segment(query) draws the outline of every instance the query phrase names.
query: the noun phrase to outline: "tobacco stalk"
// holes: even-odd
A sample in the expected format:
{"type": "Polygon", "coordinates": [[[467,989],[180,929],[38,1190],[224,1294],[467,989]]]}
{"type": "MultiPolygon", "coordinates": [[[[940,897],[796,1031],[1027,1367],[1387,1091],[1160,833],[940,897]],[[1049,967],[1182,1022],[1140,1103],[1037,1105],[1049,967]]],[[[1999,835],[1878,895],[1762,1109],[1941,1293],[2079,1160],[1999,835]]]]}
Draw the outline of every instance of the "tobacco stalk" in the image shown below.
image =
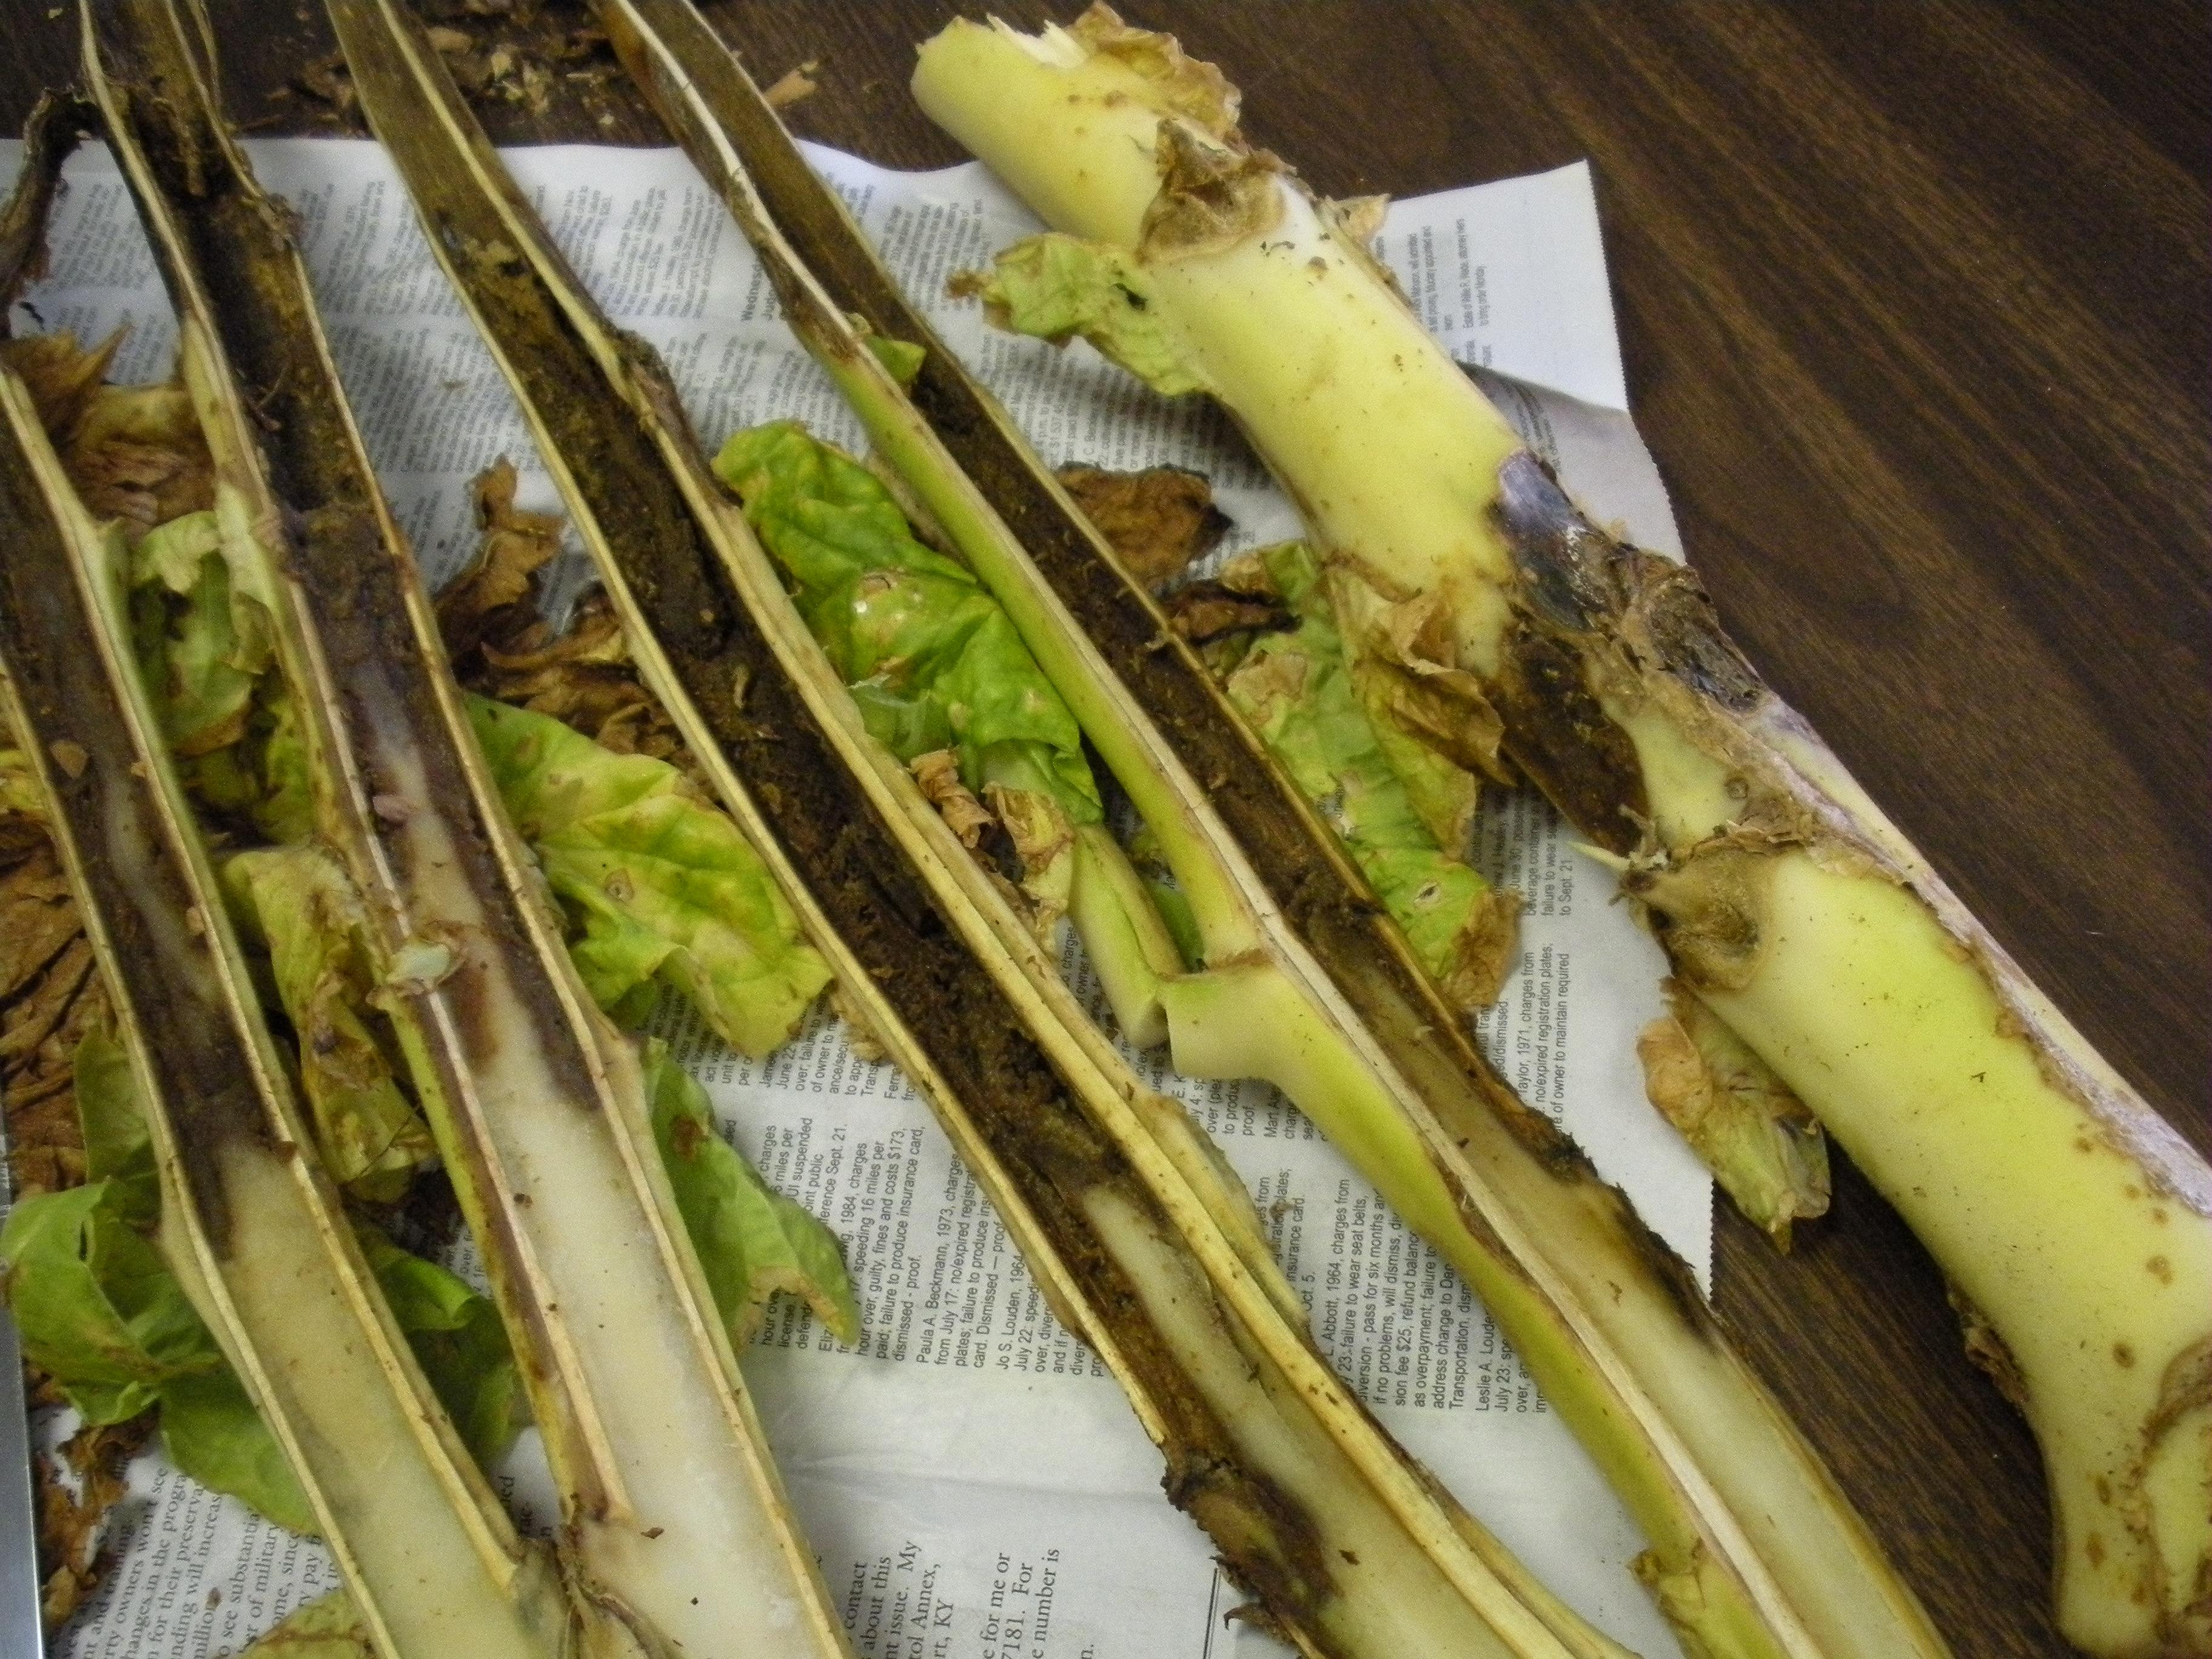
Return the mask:
{"type": "MultiPolygon", "coordinates": [[[[10,556],[0,568],[0,692],[26,763],[52,806],[48,819],[112,999],[130,1074],[152,1141],[161,1253],[280,1446],[350,1591],[363,1640],[386,1659],[433,1659],[460,1650],[506,1659],[556,1659],[566,1652],[570,1614],[550,1552],[519,1538],[417,1364],[368,1261],[337,1188],[318,1163],[288,1066],[268,1028],[207,848],[139,675],[126,608],[121,536],[88,514],[45,429],[29,390],[12,368],[0,367],[0,507],[12,527],[10,556]]],[[[45,218],[30,178],[10,222],[45,218]]],[[[31,172],[61,157],[34,138],[31,172]]]]}
{"type": "Polygon", "coordinates": [[[1832,1131],[1943,1265],[2043,1444],[2057,1524],[2056,1588],[2061,1629],[2085,1650],[2119,1657],[2202,1650],[2212,1635],[2212,1172],[2049,1005],[1810,730],[1763,684],[1721,630],[1693,578],[1592,526],[1413,316],[1334,210],[1235,131],[1235,94],[1218,71],[1097,9],[1068,33],[956,24],[925,48],[915,88],[927,106],[1059,231],[1000,265],[999,301],[1091,338],[1168,391],[1203,390],[1227,405],[1300,506],[1319,550],[1359,580],[1340,617],[1349,636],[1429,640],[1425,667],[1471,677],[1468,714],[1590,840],[1626,863],[1623,886],[1690,988],[1832,1131]],[[1127,283],[1100,303],[1099,270],[1127,283]]]}
{"type": "Polygon", "coordinates": [[[838,1618],[787,1504],[654,1144],[637,1055],[586,996],[466,721],[425,597],[345,407],[283,210],[263,195],[221,122],[204,24],[156,0],[125,0],[88,26],[88,69],[180,319],[185,383],[205,417],[221,510],[252,538],[315,784],[314,817],[362,896],[390,1013],[522,1364],[562,1505],[562,1562],[588,1653],[714,1653],[733,1644],[791,1656],[848,1653],[838,1618]]]}
{"type": "Polygon", "coordinates": [[[601,7],[612,39],[764,256],[787,316],[854,403],[872,438],[995,595],[1172,858],[1217,967],[1188,984],[1183,1021],[1192,1063],[1278,1077],[1333,1121],[1341,1144],[1475,1287],[1644,1523],[1655,1547],[1637,1565],[1687,1641],[1713,1653],[1940,1652],[1925,1618],[1805,1446],[1713,1327],[1680,1267],[1548,1123],[1515,1100],[1484,1064],[1356,872],[1140,591],[1125,579],[994,403],[962,373],[883,274],[835,198],[811,177],[788,137],[696,17],[678,6],[635,0],[601,7]],[[1256,1056],[1227,1027],[1234,973],[1271,998],[1296,1038],[1256,1056]],[[868,332],[923,347],[913,404],[858,345],[857,315],[868,332]],[[1155,726],[1102,665],[1164,706],[1155,726]],[[1048,586],[1005,534],[1006,522],[1051,570],[1048,586]],[[990,506],[945,459],[940,441],[989,492],[990,506]],[[803,237],[811,276],[783,240],[803,237]]]}
{"type": "Polygon", "coordinates": [[[432,246],[500,360],[649,676],[735,817],[753,832],[870,1030],[911,1075],[985,1185],[1057,1312],[1100,1352],[1169,1462],[1169,1492],[1212,1532],[1233,1576],[1260,1598],[1254,1615],[1312,1655],[1618,1653],[1537,1589],[1393,1445],[1315,1354],[1241,1193],[1234,1193],[1178,1107],[1146,1091],[1077,1009],[1036,938],[893,756],[878,743],[695,443],[659,364],[599,314],[514,188],[421,34],[395,8],[370,0],[335,0],[331,9],[366,106],[431,227],[432,246]]]}

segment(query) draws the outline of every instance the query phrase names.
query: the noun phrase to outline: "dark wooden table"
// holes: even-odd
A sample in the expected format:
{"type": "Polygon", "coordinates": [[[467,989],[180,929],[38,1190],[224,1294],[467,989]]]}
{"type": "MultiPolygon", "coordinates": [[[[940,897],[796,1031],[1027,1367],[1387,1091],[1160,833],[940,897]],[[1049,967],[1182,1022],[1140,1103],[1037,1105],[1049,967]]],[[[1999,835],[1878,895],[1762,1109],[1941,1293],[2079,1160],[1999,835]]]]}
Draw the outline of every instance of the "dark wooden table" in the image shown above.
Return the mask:
{"type": "MultiPolygon", "coordinates": [[[[1595,170],[1632,400],[1671,491],[1688,549],[1738,639],[2080,1027],[2202,1148],[2212,1030],[2206,761],[2212,458],[2208,452],[2212,52],[2201,7],[2038,0],[1896,0],[1849,5],[1279,3],[1129,0],[1134,21],[1171,29],[1243,87],[1248,129],[1331,194],[1413,194],[1590,158],[1595,170]]],[[[2063,1653],[2045,1610],[2048,1508],[2025,1426],[1963,1358],[1938,1274],[1886,1205],[1845,1165],[1832,1214],[1784,1261],[1726,1212],[1719,1220],[1717,1302],[1966,1659],[2063,1653]]],[[[709,8],[763,79],[818,58],[823,88],[791,112],[798,131],[889,164],[927,167],[958,158],[906,95],[911,46],[950,12],[942,0],[757,0],[709,8]]],[[[213,0],[236,118],[270,130],[337,130],[312,99],[270,95],[331,45],[315,8],[213,0]]],[[[617,77],[561,75],[547,110],[493,106],[496,137],[661,143],[617,77]]],[[[69,76],[75,23],[41,0],[12,0],[0,119],[19,125],[39,82],[69,76]]],[[[1000,9],[1027,25],[1043,14],[1026,0],[1000,9]]]]}

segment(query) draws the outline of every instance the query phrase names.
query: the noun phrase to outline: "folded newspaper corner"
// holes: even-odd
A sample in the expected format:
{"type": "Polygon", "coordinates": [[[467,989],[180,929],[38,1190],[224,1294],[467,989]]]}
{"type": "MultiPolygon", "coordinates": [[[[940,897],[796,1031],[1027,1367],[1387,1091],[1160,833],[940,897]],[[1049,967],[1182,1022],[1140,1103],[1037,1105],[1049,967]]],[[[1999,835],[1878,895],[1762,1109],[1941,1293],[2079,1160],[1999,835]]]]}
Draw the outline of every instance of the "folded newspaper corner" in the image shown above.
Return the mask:
{"type": "MultiPolygon", "coordinates": [[[[766,1179],[829,1220],[842,1237],[865,1316],[860,1343],[846,1349],[790,1305],[773,1312],[744,1364],[778,1462],[861,1655],[985,1651],[1091,1659],[1275,1651],[1270,1639],[1223,1618],[1240,1599],[1212,1565],[1203,1535],[1158,1499],[1158,1462],[1099,1362],[1057,1325],[987,1202],[903,1077],[857,1056],[826,1015],[766,1061],[728,1051],[672,999],[654,1021],[766,1179]]],[[[1546,1581],[1613,1636],[1646,1656],[1674,1652],[1674,1639],[1628,1570],[1638,1533],[1462,1284],[1304,1121],[1261,1085],[1194,1084],[1133,1053],[1146,1079],[1186,1101],[1251,1189],[1324,1353],[1383,1420],[1546,1581]]],[[[1657,551],[1680,550],[1663,489],[1628,416],[1588,169],[1580,167],[1395,204],[1378,241],[1408,296],[1591,514],[1657,551]]],[[[384,154],[367,143],[264,139],[246,146],[264,186],[291,201],[335,352],[380,478],[434,586],[472,552],[471,479],[502,456],[521,465],[526,505],[554,499],[493,362],[453,305],[384,154]]],[[[1661,1013],[1662,960],[1547,808],[1515,797],[1482,818],[1477,861],[1526,900],[1516,965],[1479,1027],[1485,1048],[1522,1097],[1564,1124],[1704,1282],[1710,1275],[1711,1182],[1645,1100],[1635,1036],[1661,1013]]],[[[681,154],[548,146],[508,153],[507,164],[601,306],[659,350],[705,440],[789,416],[857,450],[856,424],[778,319],[758,263],[681,154]]],[[[1234,526],[1217,559],[1296,534],[1291,510],[1218,416],[1139,401],[1099,359],[995,334],[945,284],[1036,224],[978,166],[910,176],[812,149],[910,294],[1056,464],[1176,465],[1206,473],[1234,526]]],[[[337,1581],[324,1551],[195,1485],[150,1453],[131,1466],[106,1582],[54,1644],[64,1659],[230,1654],[337,1581]]],[[[121,380],[164,378],[175,333],[121,179],[103,151],[70,162],[46,279],[27,297],[41,327],[93,341],[130,325],[110,373],[121,380]]],[[[528,1432],[497,1481],[526,1528],[550,1525],[556,1504],[528,1432]]],[[[54,1410],[35,1425],[48,1448],[71,1426],[54,1410]]],[[[0,149],[0,178],[13,178],[21,146],[0,149]]]]}

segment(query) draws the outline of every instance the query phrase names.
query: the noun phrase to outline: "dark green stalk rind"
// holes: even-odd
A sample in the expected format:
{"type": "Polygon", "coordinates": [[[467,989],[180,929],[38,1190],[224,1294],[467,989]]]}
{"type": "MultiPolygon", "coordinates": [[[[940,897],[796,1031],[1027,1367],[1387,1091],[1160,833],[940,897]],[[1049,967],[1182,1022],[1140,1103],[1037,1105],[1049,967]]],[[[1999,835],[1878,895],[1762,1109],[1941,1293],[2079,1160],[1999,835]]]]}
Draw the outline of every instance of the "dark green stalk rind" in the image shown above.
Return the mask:
{"type": "MultiPolygon", "coordinates": [[[[1106,1188],[1172,1237],[1174,1230],[1024,1029],[1024,1018],[979,965],[805,706],[799,688],[749,616],[634,404],[610,385],[561,305],[433,125],[429,106],[413,97],[400,65],[362,30],[343,33],[359,82],[388,101],[378,130],[406,179],[440,255],[550,441],[682,686],[806,883],[813,899],[969,1114],[1085,1299],[1085,1312],[1107,1334],[1169,1461],[1164,1486],[1224,1549],[1233,1577],[1259,1596],[1271,1616],[1315,1640],[1314,1611],[1336,1595],[1330,1567],[1302,1514],[1265,1476],[1245,1466],[1220,1421],[1180,1368],[1084,1213],[1085,1194],[1106,1188]]],[[[621,343],[632,392],[657,421],[689,436],[674,391],[649,349],[599,319],[596,326],[621,343]]]]}

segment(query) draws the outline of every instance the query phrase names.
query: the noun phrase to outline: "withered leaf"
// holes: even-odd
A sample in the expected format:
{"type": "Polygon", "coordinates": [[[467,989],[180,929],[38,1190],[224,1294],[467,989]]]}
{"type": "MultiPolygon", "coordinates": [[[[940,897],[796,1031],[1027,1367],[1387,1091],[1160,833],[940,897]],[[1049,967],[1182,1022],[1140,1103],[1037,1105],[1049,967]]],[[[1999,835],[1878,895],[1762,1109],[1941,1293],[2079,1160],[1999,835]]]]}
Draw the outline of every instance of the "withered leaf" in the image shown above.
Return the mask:
{"type": "Polygon", "coordinates": [[[1155,593],[1181,575],[1189,564],[1216,547],[1231,523],[1214,505],[1209,480],[1202,474],[1175,466],[1157,466],[1126,472],[1073,464],[1056,470],[1059,479],[1139,582],[1155,593]]]}

